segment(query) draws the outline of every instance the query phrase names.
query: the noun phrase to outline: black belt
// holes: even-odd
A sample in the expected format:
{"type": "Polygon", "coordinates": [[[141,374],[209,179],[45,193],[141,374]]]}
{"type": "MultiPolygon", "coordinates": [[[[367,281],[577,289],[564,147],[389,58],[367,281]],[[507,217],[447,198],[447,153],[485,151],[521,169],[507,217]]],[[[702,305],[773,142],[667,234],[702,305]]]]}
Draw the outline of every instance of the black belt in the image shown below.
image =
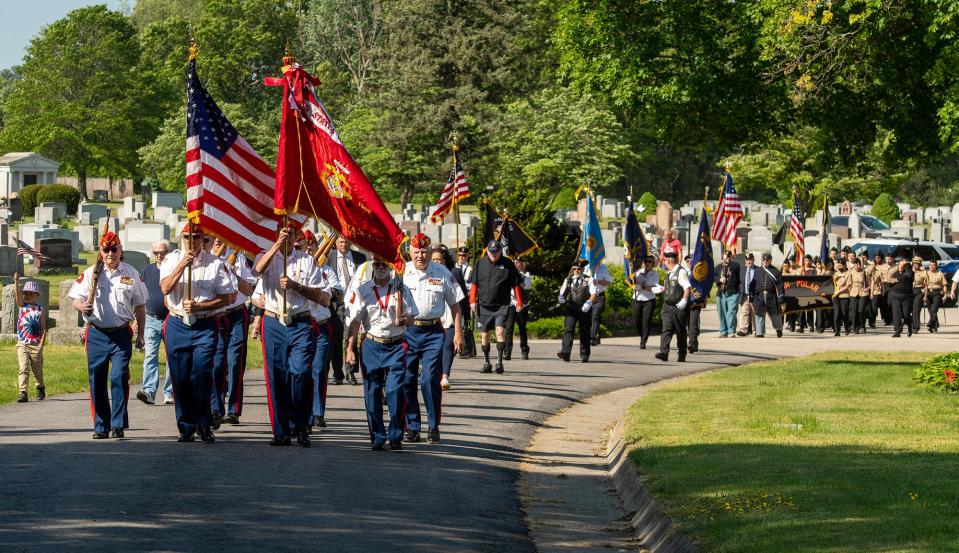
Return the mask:
{"type": "Polygon", "coordinates": [[[91,322],[90,325],[104,333],[116,331],[124,328],[129,329],[131,324],[127,323],[116,327],[103,327],[91,322]]]}
{"type": "MultiPolygon", "coordinates": [[[[307,311],[303,311],[291,316],[290,321],[298,321],[306,318],[312,320],[312,318],[308,310],[307,311]]],[[[283,317],[278,314],[271,311],[265,311],[264,316],[280,319],[283,317]]]]}
{"type": "Polygon", "coordinates": [[[225,317],[233,314],[241,310],[242,309],[246,308],[246,304],[241,304],[237,306],[227,310],[220,315],[225,317]]]}

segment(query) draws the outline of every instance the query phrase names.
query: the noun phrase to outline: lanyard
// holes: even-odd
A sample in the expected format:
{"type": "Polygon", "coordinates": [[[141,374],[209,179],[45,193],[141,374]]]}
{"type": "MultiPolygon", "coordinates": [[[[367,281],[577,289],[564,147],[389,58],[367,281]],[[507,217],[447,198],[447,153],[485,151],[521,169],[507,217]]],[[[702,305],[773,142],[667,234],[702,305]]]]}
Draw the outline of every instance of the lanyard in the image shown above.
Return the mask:
{"type": "Polygon", "coordinates": [[[388,286],[387,295],[382,299],[385,301],[382,301],[378,291],[378,286],[374,285],[373,287],[376,298],[377,304],[380,308],[382,312],[386,312],[388,308],[389,304],[390,297],[392,293],[392,282],[388,286]]]}

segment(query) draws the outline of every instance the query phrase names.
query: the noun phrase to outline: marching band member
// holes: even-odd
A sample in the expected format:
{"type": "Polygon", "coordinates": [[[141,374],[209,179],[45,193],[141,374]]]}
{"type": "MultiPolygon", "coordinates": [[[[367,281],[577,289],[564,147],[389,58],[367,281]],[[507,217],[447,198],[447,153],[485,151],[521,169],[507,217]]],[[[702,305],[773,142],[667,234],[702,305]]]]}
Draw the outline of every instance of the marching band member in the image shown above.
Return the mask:
{"type": "MultiPolygon", "coordinates": [[[[313,405],[310,426],[316,428],[326,428],[325,413],[328,387],[330,363],[329,359],[333,327],[331,321],[332,312],[330,308],[335,298],[342,301],[343,293],[336,271],[327,265],[317,265],[323,284],[330,287],[331,298],[330,305],[324,305],[318,302],[310,302],[310,309],[314,324],[314,331],[316,335],[316,348],[312,364],[313,392],[313,405]]],[[[315,261],[318,243],[312,232],[306,231],[304,235],[306,239],[306,251],[315,261]]]]}
{"type": "Polygon", "coordinates": [[[188,223],[182,231],[181,247],[167,255],[160,269],[160,286],[170,310],[165,326],[165,349],[172,376],[177,425],[179,432],[178,442],[193,442],[197,433],[205,443],[213,443],[215,439],[212,429],[211,394],[215,352],[218,344],[218,326],[215,314],[229,303],[234,291],[226,265],[218,258],[202,249],[204,233],[196,226],[192,234],[188,223]]]}
{"type": "Polygon", "coordinates": [[[100,240],[100,257],[97,263],[83,271],[73,284],[68,295],[73,301],[74,308],[81,313],[86,324],[84,332],[94,427],[93,439],[124,438],[124,428],[129,428],[127,407],[129,396],[129,363],[132,351],[130,322],[135,318],[137,328],[136,345],[138,349],[144,347],[146,289],[135,268],[121,261],[123,250],[119,237],[113,232],[106,232],[100,240]]]}
{"type": "Polygon", "coordinates": [[[270,442],[270,446],[286,446],[291,444],[291,435],[295,435],[300,446],[311,447],[309,430],[313,401],[312,366],[317,344],[309,302],[316,302],[328,308],[331,297],[331,288],[328,282],[324,283],[319,270],[312,258],[304,250],[305,236],[290,226],[279,231],[277,240],[268,250],[257,257],[252,274],[260,276],[264,305],[261,333],[264,352],[267,389],[273,438],[270,442]],[[280,249],[286,249],[287,255],[280,254],[280,249]]]}
{"type": "MultiPolygon", "coordinates": [[[[214,386],[217,392],[213,412],[223,418],[222,422],[229,424],[239,424],[239,419],[242,413],[245,365],[246,367],[248,330],[250,325],[250,315],[246,305],[247,300],[253,293],[256,282],[249,267],[246,257],[241,252],[234,252],[223,259],[232,284],[236,290],[233,301],[224,309],[219,319],[225,369],[222,380],[214,380],[214,386]],[[229,402],[225,402],[224,391],[229,395],[229,402]]],[[[215,252],[224,246],[217,238],[212,245],[215,252]]],[[[214,428],[218,426],[215,417],[214,428]]]]}
{"type": "Polygon", "coordinates": [[[404,335],[407,347],[406,356],[407,370],[404,388],[406,407],[406,432],[403,440],[416,443],[420,440],[421,417],[417,395],[417,373],[422,370],[419,380],[427,413],[428,430],[427,443],[438,443],[440,439],[439,427],[442,407],[441,374],[445,335],[441,321],[446,309],[450,308],[454,321],[453,351],[460,351],[463,341],[461,316],[458,303],[463,299],[462,290],[453,280],[450,272],[444,265],[431,262],[431,239],[423,233],[417,233],[410,242],[411,263],[406,265],[403,281],[404,287],[415,301],[416,315],[407,323],[404,335]]]}
{"type": "Polygon", "coordinates": [[[398,284],[402,291],[395,290],[396,279],[392,279],[389,267],[383,259],[375,257],[372,263],[372,280],[364,282],[356,288],[351,311],[353,316],[348,331],[347,363],[355,365],[357,359],[356,346],[357,338],[361,325],[367,334],[361,345],[364,396],[372,450],[383,450],[387,440],[393,450],[401,450],[404,430],[404,400],[403,385],[406,377],[404,333],[404,327],[409,319],[417,315],[415,303],[409,291],[402,284],[398,284]],[[384,427],[383,414],[384,387],[390,415],[389,428],[384,427]],[[403,299],[403,309],[401,314],[397,315],[396,296],[401,294],[403,299]]]}

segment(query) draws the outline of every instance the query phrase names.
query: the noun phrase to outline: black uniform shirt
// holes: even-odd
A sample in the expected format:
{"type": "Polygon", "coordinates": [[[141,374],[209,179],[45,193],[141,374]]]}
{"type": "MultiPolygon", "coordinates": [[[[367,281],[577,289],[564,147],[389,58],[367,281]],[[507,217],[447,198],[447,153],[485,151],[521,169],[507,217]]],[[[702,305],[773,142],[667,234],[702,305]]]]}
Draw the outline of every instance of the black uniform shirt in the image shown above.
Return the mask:
{"type": "Polygon", "coordinates": [[[477,287],[477,304],[489,308],[495,308],[509,305],[511,301],[510,291],[521,283],[521,278],[512,260],[502,255],[494,264],[487,255],[478,261],[474,273],[474,277],[477,287]]]}

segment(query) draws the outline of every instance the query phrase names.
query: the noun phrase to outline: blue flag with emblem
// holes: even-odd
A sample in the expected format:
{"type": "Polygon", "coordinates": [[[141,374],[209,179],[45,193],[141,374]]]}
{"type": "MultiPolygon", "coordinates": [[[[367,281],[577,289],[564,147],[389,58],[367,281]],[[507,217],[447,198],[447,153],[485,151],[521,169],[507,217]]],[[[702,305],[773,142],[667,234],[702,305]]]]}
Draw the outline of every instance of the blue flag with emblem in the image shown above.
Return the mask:
{"type": "Polygon", "coordinates": [[[583,231],[579,250],[578,259],[587,261],[590,270],[592,274],[601,263],[605,257],[605,250],[600,226],[591,192],[587,190],[587,204],[585,225],[583,231]]]}
{"type": "Polygon", "coordinates": [[[644,234],[639,224],[635,213],[634,204],[630,198],[627,206],[626,215],[626,219],[623,231],[624,241],[624,259],[623,263],[625,279],[630,288],[635,288],[635,271],[644,264],[641,262],[648,252],[648,244],[644,234]]]}
{"type": "Polygon", "coordinates": [[[690,283],[691,287],[690,302],[691,306],[701,306],[705,305],[714,282],[714,263],[713,259],[709,225],[705,208],[702,213],[694,251],[690,264],[690,283]]]}

